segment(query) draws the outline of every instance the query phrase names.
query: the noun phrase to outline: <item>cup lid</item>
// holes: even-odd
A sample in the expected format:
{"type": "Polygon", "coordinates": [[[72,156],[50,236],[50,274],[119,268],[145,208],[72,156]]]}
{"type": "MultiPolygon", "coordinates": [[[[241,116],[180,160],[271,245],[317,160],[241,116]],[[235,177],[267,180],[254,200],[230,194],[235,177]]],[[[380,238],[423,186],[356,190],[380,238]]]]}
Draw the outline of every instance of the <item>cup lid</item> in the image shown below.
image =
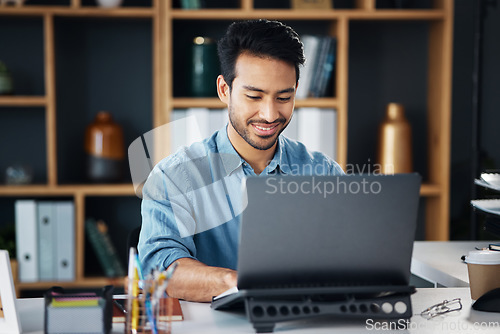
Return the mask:
{"type": "Polygon", "coordinates": [[[500,264],[500,251],[484,250],[475,250],[469,252],[468,256],[466,256],[465,261],[466,263],[475,264],[493,265],[500,264]]]}

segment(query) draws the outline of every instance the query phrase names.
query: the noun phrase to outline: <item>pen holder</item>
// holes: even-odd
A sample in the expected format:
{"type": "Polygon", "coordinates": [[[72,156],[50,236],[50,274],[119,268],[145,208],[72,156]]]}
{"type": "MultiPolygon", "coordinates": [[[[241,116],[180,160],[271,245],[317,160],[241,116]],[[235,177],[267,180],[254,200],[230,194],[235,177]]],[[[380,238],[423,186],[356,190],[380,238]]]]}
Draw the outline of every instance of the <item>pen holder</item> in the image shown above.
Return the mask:
{"type": "Polygon", "coordinates": [[[156,297],[150,281],[145,280],[134,280],[133,286],[138,287],[138,293],[128,291],[126,306],[126,311],[125,334],[148,333],[171,334],[171,322],[173,309],[172,298],[167,297],[165,293],[162,293],[161,297],[156,297]]]}

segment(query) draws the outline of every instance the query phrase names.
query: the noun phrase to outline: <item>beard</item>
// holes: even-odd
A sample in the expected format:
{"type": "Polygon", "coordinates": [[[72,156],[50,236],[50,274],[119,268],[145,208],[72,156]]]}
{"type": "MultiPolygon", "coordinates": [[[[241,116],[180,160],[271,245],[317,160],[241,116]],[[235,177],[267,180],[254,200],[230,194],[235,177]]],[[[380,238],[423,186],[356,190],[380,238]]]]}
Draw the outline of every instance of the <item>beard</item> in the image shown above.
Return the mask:
{"type": "Polygon", "coordinates": [[[263,140],[262,144],[251,138],[251,134],[248,129],[248,125],[253,123],[270,124],[269,122],[257,119],[245,121],[239,120],[235,114],[234,109],[230,104],[228,107],[229,120],[232,126],[239,135],[251,146],[256,149],[261,150],[267,150],[273,147],[277,141],[279,136],[288,125],[285,118],[283,117],[278,118],[275,122],[285,124],[281,130],[275,134],[268,136],[263,136],[255,135],[259,138],[263,140]],[[271,138],[276,137],[273,139],[271,138]]]}

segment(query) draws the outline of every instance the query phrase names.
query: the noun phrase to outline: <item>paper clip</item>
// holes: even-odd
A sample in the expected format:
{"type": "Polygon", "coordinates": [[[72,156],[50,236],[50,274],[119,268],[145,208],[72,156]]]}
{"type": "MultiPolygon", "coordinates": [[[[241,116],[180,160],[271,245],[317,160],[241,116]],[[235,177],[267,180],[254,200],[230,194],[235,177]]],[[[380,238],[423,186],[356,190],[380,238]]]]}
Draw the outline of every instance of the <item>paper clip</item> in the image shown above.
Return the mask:
{"type": "Polygon", "coordinates": [[[451,300],[445,300],[442,302],[434,305],[428,308],[421,312],[421,316],[427,319],[431,319],[440,315],[443,315],[451,312],[458,311],[462,309],[462,304],[460,298],[456,298],[451,300]]]}

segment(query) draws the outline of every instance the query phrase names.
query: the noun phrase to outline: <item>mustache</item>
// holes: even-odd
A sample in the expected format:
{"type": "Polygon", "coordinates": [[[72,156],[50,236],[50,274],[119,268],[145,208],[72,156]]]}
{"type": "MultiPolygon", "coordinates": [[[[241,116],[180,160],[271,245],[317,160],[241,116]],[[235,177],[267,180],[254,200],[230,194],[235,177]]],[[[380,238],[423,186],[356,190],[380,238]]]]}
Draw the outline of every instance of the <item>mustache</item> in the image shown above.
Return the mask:
{"type": "Polygon", "coordinates": [[[249,125],[254,123],[265,124],[270,124],[283,123],[283,125],[286,121],[287,120],[283,117],[281,117],[272,122],[269,122],[265,120],[254,119],[247,121],[247,125],[249,125]]]}

